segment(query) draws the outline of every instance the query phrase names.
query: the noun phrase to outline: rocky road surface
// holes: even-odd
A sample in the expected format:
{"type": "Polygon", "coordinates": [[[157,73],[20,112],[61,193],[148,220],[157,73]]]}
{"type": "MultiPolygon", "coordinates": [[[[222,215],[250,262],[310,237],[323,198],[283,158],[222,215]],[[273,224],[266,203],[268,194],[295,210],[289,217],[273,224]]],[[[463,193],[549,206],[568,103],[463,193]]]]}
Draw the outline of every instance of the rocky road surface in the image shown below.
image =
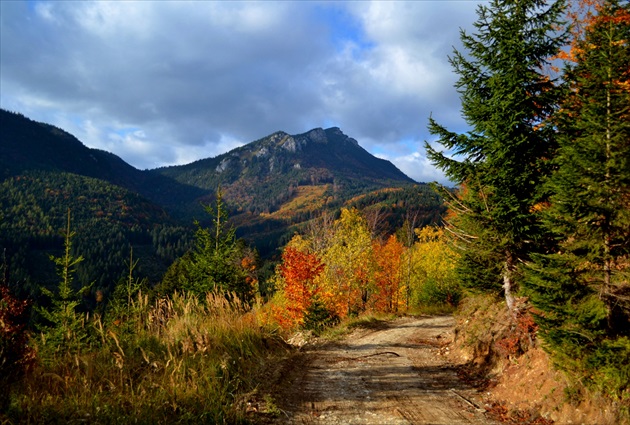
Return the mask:
{"type": "Polygon", "coordinates": [[[413,318],[405,317],[389,322],[378,322],[373,328],[356,330],[341,341],[303,348],[303,352],[284,366],[275,388],[278,392],[272,396],[280,412],[271,423],[308,424],[429,424],[433,425],[496,424],[486,416],[480,396],[476,390],[459,378],[456,364],[449,362],[447,354],[447,344],[452,338],[455,321],[449,316],[413,318]]]}

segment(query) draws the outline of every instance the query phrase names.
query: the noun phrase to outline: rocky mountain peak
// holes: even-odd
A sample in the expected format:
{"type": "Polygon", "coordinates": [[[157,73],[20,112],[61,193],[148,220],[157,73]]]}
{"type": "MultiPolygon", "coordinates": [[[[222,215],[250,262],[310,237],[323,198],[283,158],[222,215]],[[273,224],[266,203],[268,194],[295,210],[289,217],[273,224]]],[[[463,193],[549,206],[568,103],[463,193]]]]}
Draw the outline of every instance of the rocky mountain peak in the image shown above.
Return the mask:
{"type": "Polygon", "coordinates": [[[360,146],[357,140],[348,136],[338,127],[332,127],[327,129],[326,128],[325,132],[329,139],[333,139],[346,141],[351,143],[356,146],[360,146]]]}
{"type": "Polygon", "coordinates": [[[314,142],[315,143],[328,143],[328,139],[325,131],[321,128],[315,128],[307,133],[306,135],[310,141],[314,142]]]}

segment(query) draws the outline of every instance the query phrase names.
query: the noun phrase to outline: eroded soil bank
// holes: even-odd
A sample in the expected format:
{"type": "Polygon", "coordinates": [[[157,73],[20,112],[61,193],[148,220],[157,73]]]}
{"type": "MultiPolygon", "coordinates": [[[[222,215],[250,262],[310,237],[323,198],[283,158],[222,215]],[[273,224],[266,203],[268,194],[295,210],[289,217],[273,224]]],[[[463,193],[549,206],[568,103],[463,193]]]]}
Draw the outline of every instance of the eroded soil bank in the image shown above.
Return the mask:
{"type": "Polygon", "coordinates": [[[304,347],[300,353],[289,360],[270,379],[276,411],[275,417],[258,416],[259,422],[303,424],[425,424],[437,425],[476,424],[496,424],[487,414],[480,394],[458,376],[459,364],[451,362],[446,354],[456,321],[450,316],[433,317],[404,317],[388,322],[378,322],[368,329],[358,329],[341,341],[304,347]]]}

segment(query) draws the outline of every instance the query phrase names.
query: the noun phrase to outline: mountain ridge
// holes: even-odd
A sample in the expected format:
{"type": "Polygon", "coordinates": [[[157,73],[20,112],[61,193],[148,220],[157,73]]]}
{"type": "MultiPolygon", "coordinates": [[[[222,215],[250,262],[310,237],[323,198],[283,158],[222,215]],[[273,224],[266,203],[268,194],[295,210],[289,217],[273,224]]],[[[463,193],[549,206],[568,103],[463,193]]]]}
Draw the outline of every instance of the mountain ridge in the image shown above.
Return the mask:
{"type": "Polygon", "coordinates": [[[336,126],[328,129],[317,128],[293,136],[281,130],[267,136],[211,158],[205,158],[183,165],[157,168],[148,172],[165,176],[179,183],[213,192],[220,184],[224,189],[227,201],[234,204],[237,209],[260,213],[271,213],[289,198],[293,188],[303,185],[315,186],[325,184],[335,185],[336,197],[342,192],[341,198],[353,197],[356,193],[396,186],[416,183],[395,167],[391,162],[375,157],[360,146],[356,140],[346,135],[336,126]],[[258,185],[257,196],[251,196],[252,181],[258,185]]]}
{"type": "MultiPolygon", "coordinates": [[[[0,109],[0,248],[9,247],[7,260],[15,266],[17,279],[36,287],[38,277],[51,271],[37,271],[50,254],[61,248],[59,234],[68,209],[72,210],[73,227],[78,230],[77,249],[88,250],[85,264],[79,265],[79,274],[84,281],[97,280],[97,286],[113,285],[123,271],[125,257],[131,247],[142,263],[140,272],[155,282],[171,261],[187,250],[194,220],[206,226],[210,220],[202,205],[213,202],[218,186],[222,189],[231,220],[237,228],[238,235],[257,247],[262,256],[270,256],[298,229],[324,211],[335,214],[343,207],[375,208],[380,204],[387,213],[383,214],[392,228],[399,225],[405,208],[423,206],[421,222],[434,222],[441,208],[437,198],[426,185],[417,184],[388,161],[374,157],[337,127],[317,128],[295,135],[279,131],[214,157],[200,159],[191,163],[146,170],[138,170],[113,153],[88,147],[74,136],[57,127],[32,120],[21,114],[0,109]],[[355,202],[361,196],[370,202],[355,202]],[[402,190],[389,192],[390,187],[402,190]]],[[[54,275],[38,282],[54,282],[54,275]]]]}
{"type": "Polygon", "coordinates": [[[295,135],[279,131],[213,157],[202,158],[183,165],[173,165],[144,170],[137,169],[115,154],[104,150],[87,147],[73,135],[57,127],[32,120],[21,114],[0,109],[0,121],[3,141],[0,147],[0,177],[5,178],[32,169],[56,170],[101,179],[136,192],[166,208],[180,218],[189,218],[190,214],[178,212],[178,206],[210,200],[218,185],[227,186],[228,201],[236,203],[237,208],[260,212],[271,212],[287,199],[279,189],[261,192],[262,199],[255,200],[253,205],[248,205],[247,197],[237,193],[248,189],[245,180],[257,181],[265,185],[279,178],[287,191],[292,191],[289,186],[335,184],[337,193],[347,188],[349,198],[362,192],[403,184],[416,183],[389,161],[375,157],[361,147],[357,140],[344,134],[339,127],[317,128],[295,135]]]}

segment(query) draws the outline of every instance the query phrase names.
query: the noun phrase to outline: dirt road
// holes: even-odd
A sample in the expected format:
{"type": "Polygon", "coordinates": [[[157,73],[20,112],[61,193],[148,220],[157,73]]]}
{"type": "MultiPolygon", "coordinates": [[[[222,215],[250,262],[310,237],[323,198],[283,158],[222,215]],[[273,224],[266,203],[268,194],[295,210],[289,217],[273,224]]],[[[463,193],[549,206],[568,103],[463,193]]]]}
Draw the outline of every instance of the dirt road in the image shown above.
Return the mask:
{"type": "Polygon", "coordinates": [[[476,391],[458,378],[456,366],[444,355],[446,342],[452,339],[454,321],[453,317],[400,318],[391,322],[380,322],[372,328],[356,330],[342,341],[308,348],[283,371],[281,381],[277,387],[279,392],[274,397],[281,412],[274,423],[311,424],[442,424],[446,425],[467,424],[495,424],[484,413],[480,398],[476,391]]]}

